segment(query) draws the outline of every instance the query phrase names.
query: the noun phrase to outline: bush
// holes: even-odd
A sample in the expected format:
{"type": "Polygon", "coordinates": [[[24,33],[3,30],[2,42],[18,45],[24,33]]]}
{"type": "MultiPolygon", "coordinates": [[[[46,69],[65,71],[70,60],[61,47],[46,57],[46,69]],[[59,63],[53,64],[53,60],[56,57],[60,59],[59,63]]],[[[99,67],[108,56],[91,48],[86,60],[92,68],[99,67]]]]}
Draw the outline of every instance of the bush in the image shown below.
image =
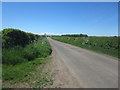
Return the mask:
{"type": "Polygon", "coordinates": [[[28,60],[29,61],[34,59],[39,56],[37,54],[36,52],[39,51],[33,47],[33,44],[31,44],[27,45],[24,49],[24,58],[28,60]]]}
{"type": "Polygon", "coordinates": [[[42,37],[39,39],[37,40],[39,41],[35,41],[35,42],[30,44],[25,47],[24,52],[24,58],[25,58],[30,61],[31,60],[35,59],[37,57],[44,57],[48,56],[51,52],[50,44],[49,43],[46,38],[42,37]]]}
{"type": "Polygon", "coordinates": [[[29,43],[29,39],[28,35],[24,32],[17,29],[9,28],[7,29],[3,29],[2,32],[2,46],[5,48],[7,48],[19,45],[24,47],[25,45],[29,43]]]}
{"type": "Polygon", "coordinates": [[[14,65],[19,64],[23,62],[33,60],[38,57],[45,57],[49,55],[51,51],[51,49],[49,43],[46,38],[47,37],[40,37],[40,35],[29,33],[24,32],[17,29],[7,28],[9,29],[3,29],[2,32],[2,43],[3,51],[2,49],[3,53],[2,58],[3,62],[1,63],[8,65],[14,65]]]}
{"type": "Polygon", "coordinates": [[[29,37],[29,41],[30,43],[34,41],[35,39],[35,35],[31,33],[27,33],[28,37],[29,37]]]}
{"type": "Polygon", "coordinates": [[[2,60],[3,62],[1,63],[8,65],[14,65],[22,63],[28,61],[34,60],[36,58],[40,57],[44,57],[48,56],[51,52],[50,44],[49,43],[45,37],[42,37],[40,38],[36,41],[27,45],[24,47],[19,46],[15,46],[11,48],[5,49],[7,48],[3,48],[3,53],[2,53],[3,55],[2,58],[3,56],[2,60]]]}

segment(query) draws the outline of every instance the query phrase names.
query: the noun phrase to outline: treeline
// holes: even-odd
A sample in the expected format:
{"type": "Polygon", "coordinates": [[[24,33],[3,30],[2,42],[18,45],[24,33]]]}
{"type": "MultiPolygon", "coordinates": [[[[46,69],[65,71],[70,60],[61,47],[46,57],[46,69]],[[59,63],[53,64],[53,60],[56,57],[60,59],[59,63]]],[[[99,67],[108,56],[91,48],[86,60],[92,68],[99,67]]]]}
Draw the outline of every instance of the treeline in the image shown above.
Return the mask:
{"type": "Polygon", "coordinates": [[[88,37],[88,35],[86,34],[65,34],[67,35],[63,35],[61,36],[68,37],[88,37]]]}
{"type": "Polygon", "coordinates": [[[15,46],[19,46],[18,45],[23,47],[28,44],[35,41],[35,40],[39,40],[37,39],[41,36],[40,35],[29,33],[27,33],[23,31],[17,29],[9,28],[7,29],[3,29],[1,33],[2,33],[2,46],[3,48],[7,48],[15,46]]]}

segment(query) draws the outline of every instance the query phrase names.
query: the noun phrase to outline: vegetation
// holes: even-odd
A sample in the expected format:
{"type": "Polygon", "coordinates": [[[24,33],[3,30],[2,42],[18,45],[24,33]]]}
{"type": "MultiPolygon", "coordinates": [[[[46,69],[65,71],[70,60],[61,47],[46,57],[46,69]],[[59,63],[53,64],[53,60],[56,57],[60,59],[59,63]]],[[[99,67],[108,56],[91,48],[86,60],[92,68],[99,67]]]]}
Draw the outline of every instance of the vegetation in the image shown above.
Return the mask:
{"type": "Polygon", "coordinates": [[[35,67],[40,64],[41,64],[44,59],[45,58],[41,59],[43,58],[40,58],[36,59],[36,60],[24,63],[13,66],[14,65],[7,66],[9,65],[3,65],[3,80],[12,80],[16,81],[21,80],[26,76],[29,75],[30,71],[35,70],[35,67]]]}
{"type": "Polygon", "coordinates": [[[17,29],[9,28],[7,29],[3,29],[2,32],[2,47],[5,48],[9,48],[10,46],[10,48],[14,46],[17,46],[18,45],[23,47],[31,42],[33,42],[33,41],[38,39],[40,36],[41,35],[35,35],[31,33],[27,33],[23,31],[17,29]]]}
{"type": "Polygon", "coordinates": [[[45,72],[42,71],[44,65],[47,63],[48,63],[48,61],[46,62],[46,59],[44,58],[36,58],[35,60],[20,64],[14,66],[12,65],[3,65],[3,78],[2,76],[3,82],[3,88],[9,88],[16,87],[20,88],[19,87],[21,88],[24,87],[31,88],[29,87],[34,88],[38,88],[45,87],[47,85],[52,85],[53,83],[52,76],[48,73],[50,73],[49,71],[45,72]],[[38,70],[38,66],[43,66],[39,69],[38,70]],[[15,86],[15,84],[18,84],[18,86],[15,86]],[[25,85],[27,84],[27,86],[23,86],[25,85]]]}
{"type": "Polygon", "coordinates": [[[11,48],[5,49],[7,48],[3,48],[3,52],[2,53],[3,57],[2,59],[2,63],[8,65],[14,65],[19,64],[23,62],[34,60],[35,58],[42,57],[47,57],[51,52],[50,46],[46,38],[44,37],[39,38],[36,42],[35,40],[34,43],[31,43],[27,45],[24,47],[19,46],[15,46],[11,48]]]}
{"type": "Polygon", "coordinates": [[[65,34],[67,35],[63,35],[61,36],[68,37],[88,37],[88,35],[86,34],[65,34]]]}
{"type": "Polygon", "coordinates": [[[74,45],[79,47],[84,48],[98,52],[110,55],[115,57],[119,57],[120,59],[120,53],[118,56],[118,50],[120,47],[120,41],[118,45],[118,38],[120,37],[52,37],[53,39],[67,43],[74,45]]]}
{"type": "Polygon", "coordinates": [[[31,33],[27,33],[17,29],[7,28],[9,29],[6,29],[2,30],[2,63],[3,71],[2,75],[3,79],[3,82],[8,81],[13,81],[17,82],[21,81],[25,78],[31,75],[30,72],[34,72],[36,69],[38,65],[43,64],[42,62],[46,60],[45,58],[49,55],[50,55],[52,50],[51,49],[50,45],[48,41],[45,36],[36,35],[31,33]]]}

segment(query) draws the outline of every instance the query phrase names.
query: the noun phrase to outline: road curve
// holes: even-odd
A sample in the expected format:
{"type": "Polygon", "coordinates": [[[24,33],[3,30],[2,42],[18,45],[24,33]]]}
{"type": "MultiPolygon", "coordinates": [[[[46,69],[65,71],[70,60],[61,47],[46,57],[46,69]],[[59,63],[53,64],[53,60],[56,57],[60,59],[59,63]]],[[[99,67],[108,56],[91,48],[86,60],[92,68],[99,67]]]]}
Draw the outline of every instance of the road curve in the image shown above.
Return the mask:
{"type": "Polygon", "coordinates": [[[50,38],[48,38],[49,41],[52,47],[55,51],[60,57],[61,59],[58,60],[62,60],[63,63],[64,61],[64,65],[66,65],[70,71],[74,72],[74,74],[77,79],[80,83],[80,87],[81,86],[84,88],[118,88],[118,62],[117,58],[114,58],[106,55],[100,54],[84,49],[68,44],[57,41],[50,38]]]}

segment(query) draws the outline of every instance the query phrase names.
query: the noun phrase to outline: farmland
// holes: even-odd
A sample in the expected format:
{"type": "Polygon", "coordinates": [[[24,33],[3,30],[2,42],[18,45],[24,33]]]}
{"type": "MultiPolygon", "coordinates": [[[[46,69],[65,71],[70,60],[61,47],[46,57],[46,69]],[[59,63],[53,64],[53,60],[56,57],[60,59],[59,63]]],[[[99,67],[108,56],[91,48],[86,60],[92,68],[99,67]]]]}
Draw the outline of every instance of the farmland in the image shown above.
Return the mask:
{"type": "Polygon", "coordinates": [[[119,57],[120,59],[120,55],[118,55],[118,50],[120,46],[120,44],[118,44],[118,37],[67,37],[63,36],[65,37],[61,36],[63,37],[52,37],[52,39],[57,40],[62,42],[71,44],[79,47],[87,49],[100,53],[102,53],[116,57],[119,57]]]}
{"type": "Polygon", "coordinates": [[[97,86],[95,87],[99,87],[100,84],[95,82],[98,82],[97,79],[95,80],[92,79],[95,75],[100,78],[101,75],[106,78],[106,79],[102,79],[102,83],[106,82],[105,86],[103,84],[103,87],[111,87],[115,86],[112,84],[113,86],[107,82],[107,79],[109,79],[115,82],[114,84],[116,85],[117,78],[116,70],[117,72],[117,60],[112,59],[109,57],[91,52],[92,51],[95,51],[95,52],[107,54],[116,57],[118,57],[118,50],[120,46],[119,47],[118,41],[118,37],[88,37],[87,35],[83,35],[81,34],[77,36],[76,35],[70,36],[69,35],[65,36],[53,36],[50,38],[43,35],[39,35],[25,32],[17,29],[7,28],[9,29],[3,29],[2,32],[2,84],[3,88],[41,88],[49,86],[60,87],[61,83],[65,83],[61,85],[67,85],[68,81],[70,80],[74,83],[69,83],[68,86],[79,87],[81,82],[76,82],[77,77],[78,78],[83,80],[85,85],[87,83],[86,81],[88,73],[88,71],[91,71],[91,76],[89,79],[94,83],[88,82],[91,88],[92,86],[93,88],[92,84],[97,86]],[[101,69],[100,71],[104,71],[104,67],[100,65],[105,65],[107,68],[105,72],[105,74],[96,69],[94,68],[97,66],[101,69]],[[77,72],[80,70],[78,69],[82,69],[80,71],[82,71],[86,70],[87,72],[83,73],[82,77],[78,75],[82,72],[77,72]],[[76,80],[74,74],[71,74],[74,70],[77,75],[78,73],[76,80]],[[51,59],[53,61],[51,65],[51,67],[49,67],[51,59]],[[73,45],[70,45],[62,43],[63,42],[68,43],[73,45]],[[57,76],[53,80],[53,74],[57,76]],[[109,72],[109,69],[115,72],[115,73],[111,72],[109,72]],[[58,79],[57,83],[53,83],[57,81],[53,81],[58,79]],[[110,73],[112,73],[113,76],[110,76],[110,73]],[[90,51],[86,50],[85,49],[87,49],[92,50],[90,51]],[[69,65],[71,68],[65,66],[69,65]],[[52,50],[54,53],[51,55],[52,50]],[[60,41],[62,42],[57,42],[56,40],[60,41]],[[84,69],[83,69],[82,65],[84,65],[84,69]],[[52,71],[52,68],[54,68],[54,71],[52,71]],[[94,64],[95,60],[97,62],[94,64]],[[50,48],[53,47],[53,50],[50,48]],[[85,48],[83,51],[83,49],[82,49],[81,48],[85,48]],[[91,67],[93,68],[89,68],[89,66],[91,67]],[[78,84],[77,86],[74,84],[78,84]],[[58,82],[58,85],[54,85],[57,84],[58,82]],[[52,58],[49,57],[52,56],[52,58]],[[48,70],[46,68],[47,66],[48,70]],[[66,63],[63,62],[65,61],[66,63]],[[114,62],[113,64],[111,63],[114,62]],[[58,71],[57,73],[55,72],[58,71]]]}
{"type": "Polygon", "coordinates": [[[42,72],[42,69],[40,70],[35,69],[39,66],[45,65],[47,62],[48,57],[51,53],[52,51],[49,43],[45,36],[42,36],[30,33],[27,33],[17,29],[7,28],[9,29],[6,29],[2,30],[2,71],[3,87],[6,88],[6,87],[8,88],[13,85],[15,87],[14,85],[19,82],[20,83],[22,83],[29,82],[29,86],[27,87],[36,87],[36,83],[38,84],[39,84],[39,87],[44,87],[48,84],[52,84],[52,80],[48,72],[43,73],[45,74],[43,78],[38,78],[42,72]],[[34,75],[35,73],[37,77],[32,78],[34,75]],[[34,80],[37,82],[32,84],[33,83],[34,80]],[[46,78],[44,77],[50,77],[48,79],[46,78]],[[9,83],[9,85],[7,84],[5,83],[9,83]],[[47,83],[48,82],[50,83],[47,83]],[[44,86],[43,85],[44,83],[44,86]]]}

